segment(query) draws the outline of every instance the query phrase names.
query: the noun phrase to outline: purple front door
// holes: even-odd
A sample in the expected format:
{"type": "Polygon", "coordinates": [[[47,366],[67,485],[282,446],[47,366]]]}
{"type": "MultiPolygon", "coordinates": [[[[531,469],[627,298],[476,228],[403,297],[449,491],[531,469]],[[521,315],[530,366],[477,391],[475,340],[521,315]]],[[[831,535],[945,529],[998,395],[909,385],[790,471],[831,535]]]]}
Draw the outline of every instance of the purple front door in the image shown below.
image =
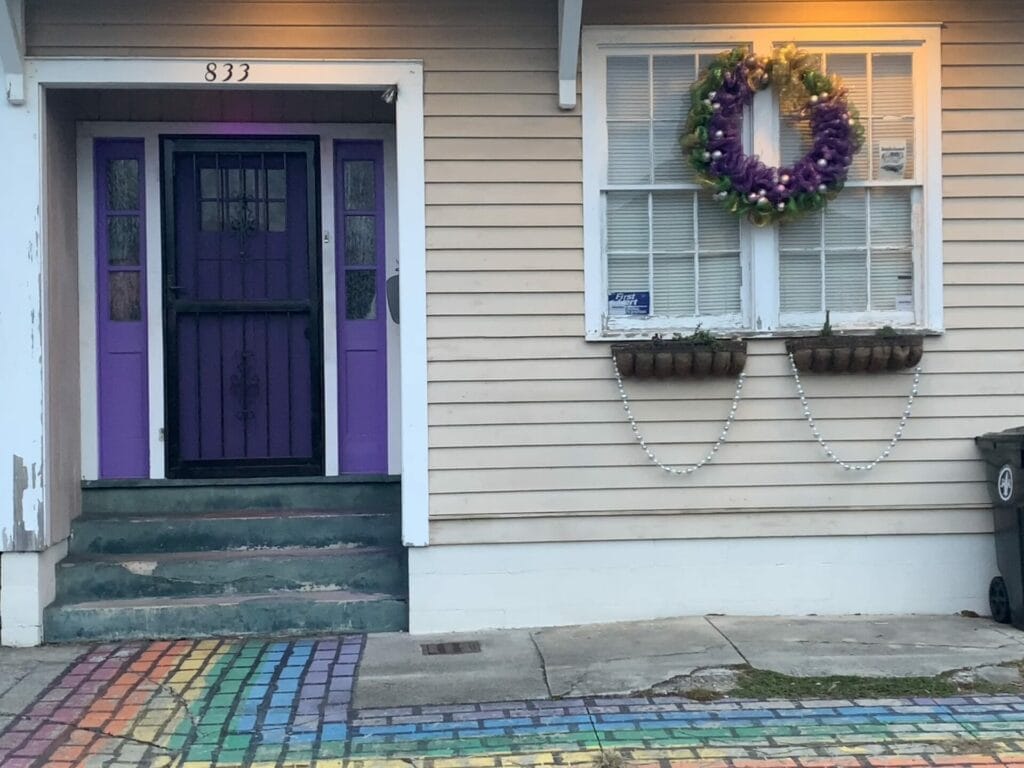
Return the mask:
{"type": "Polygon", "coordinates": [[[322,374],[317,204],[317,142],[303,139],[222,139],[168,138],[163,140],[166,269],[165,273],[168,473],[170,477],[264,476],[323,474],[322,374]]]}

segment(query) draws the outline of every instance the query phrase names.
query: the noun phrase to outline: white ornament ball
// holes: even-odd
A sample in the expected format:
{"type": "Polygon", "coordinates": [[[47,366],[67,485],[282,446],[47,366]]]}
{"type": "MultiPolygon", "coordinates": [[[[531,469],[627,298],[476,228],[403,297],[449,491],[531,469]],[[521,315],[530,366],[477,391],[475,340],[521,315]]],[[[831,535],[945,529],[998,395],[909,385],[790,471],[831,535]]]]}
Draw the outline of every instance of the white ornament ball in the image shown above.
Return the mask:
{"type": "Polygon", "coordinates": [[[758,195],[752,192],[748,196],[748,200],[752,202],[754,202],[758,199],[758,195]]]}
{"type": "Polygon", "coordinates": [[[705,151],[702,156],[705,161],[707,161],[711,159],[711,155],[710,153],[705,151]]]}
{"type": "Polygon", "coordinates": [[[827,92],[823,92],[819,95],[822,100],[825,100],[829,98],[829,93],[827,92]]]}
{"type": "Polygon", "coordinates": [[[828,163],[827,159],[823,158],[819,158],[817,162],[817,165],[822,168],[827,167],[828,163]]]}
{"type": "Polygon", "coordinates": [[[780,202],[777,204],[777,208],[780,212],[785,210],[786,206],[784,202],[780,202]]]}
{"type": "Polygon", "coordinates": [[[787,174],[783,174],[780,178],[781,183],[784,184],[788,184],[790,180],[790,176],[787,174]]]}
{"type": "Polygon", "coordinates": [[[827,186],[824,184],[820,184],[817,188],[819,192],[823,193],[827,191],[827,186]]]}
{"type": "Polygon", "coordinates": [[[714,102],[711,106],[714,111],[716,111],[720,110],[721,106],[718,102],[714,102]]]}
{"type": "Polygon", "coordinates": [[[811,95],[809,101],[813,104],[817,104],[820,98],[816,95],[811,95]]]}
{"type": "Polygon", "coordinates": [[[783,184],[778,184],[776,187],[776,191],[780,192],[784,192],[786,188],[783,184]]]}
{"type": "Polygon", "coordinates": [[[716,130],[714,134],[715,138],[723,138],[725,133],[721,130],[716,130]]]}
{"type": "Polygon", "coordinates": [[[722,153],[720,150],[716,150],[711,153],[711,157],[715,159],[718,159],[722,157],[722,153]]]}
{"type": "Polygon", "coordinates": [[[710,91],[708,95],[709,98],[713,99],[717,96],[717,91],[710,91]]]}

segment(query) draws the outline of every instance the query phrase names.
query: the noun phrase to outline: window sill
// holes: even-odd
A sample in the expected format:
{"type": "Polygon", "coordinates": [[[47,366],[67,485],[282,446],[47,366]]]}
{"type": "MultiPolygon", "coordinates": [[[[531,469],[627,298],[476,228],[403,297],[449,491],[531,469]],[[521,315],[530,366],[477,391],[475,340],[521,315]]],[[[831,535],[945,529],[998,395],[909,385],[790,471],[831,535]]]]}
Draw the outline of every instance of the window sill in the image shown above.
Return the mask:
{"type": "MultiPolygon", "coordinates": [[[[769,331],[758,331],[750,329],[733,329],[729,328],[717,329],[710,327],[703,329],[722,339],[741,339],[749,341],[768,340],[782,340],[819,335],[821,326],[776,329],[769,331]]],[[[656,336],[665,339],[671,339],[677,334],[684,337],[694,332],[694,327],[679,328],[606,330],[601,332],[587,334],[585,340],[589,342],[597,342],[612,343],[630,341],[650,341],[656,336]]],[[[894,330],[901,335],[919,335],[927,337],[938,337],[944,335],[944,329],[913,326],[894,326],[894,330]]],[[[833,336],[869,336],[877,334],[880,326],[838,328],[833,326],[833,336]]]]}

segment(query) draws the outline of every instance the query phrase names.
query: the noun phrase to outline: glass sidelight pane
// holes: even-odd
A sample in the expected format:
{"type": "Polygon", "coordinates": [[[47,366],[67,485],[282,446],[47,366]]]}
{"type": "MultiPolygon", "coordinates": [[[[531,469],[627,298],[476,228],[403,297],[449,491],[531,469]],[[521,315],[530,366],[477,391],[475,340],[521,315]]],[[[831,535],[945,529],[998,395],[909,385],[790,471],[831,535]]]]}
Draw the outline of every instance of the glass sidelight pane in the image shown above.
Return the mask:
{"type": "Polygon", "coordinates": [[[121,211],[139,209],[139,165],[136,159],[116,159],[108,161],[107,168],[107,183],[108,209],[121,211]]]}
{"type": "Polygon", "coordinates": [[[376,320],[376,270],[350,270],[345,273],[346,291],[346,318],[350,320],[376,320]]]}
{"type": "Polygon", "coordinates": [[[107,221],[108,265],[138,265],[140,261],[140,236],[139,219],[135,216],[110,216],[107,221]]]}
{"type": "Polygon", "coordinates": [[[140,273],[136,271],[115,271],[108,274],[109,302],[109,318],[113,321],[124,322],[141,320],[141,306],[140,273]]]}
{"type": "Polygon", "coordinates": [[[349,211],[358,210],[366,211],[374,210],[376,206],[375,175],[374,161],[369,160],[360,160],[358,161],[349,161],[344,164],[344,183],[345,209],[349,211]]]}
{"type": "Polygon", "coordinates": [[[372,216],[346,216],[345,221],[345,265],[372,265],[376,263],[376,240],[375,235],[376,219],[372,216]]]}

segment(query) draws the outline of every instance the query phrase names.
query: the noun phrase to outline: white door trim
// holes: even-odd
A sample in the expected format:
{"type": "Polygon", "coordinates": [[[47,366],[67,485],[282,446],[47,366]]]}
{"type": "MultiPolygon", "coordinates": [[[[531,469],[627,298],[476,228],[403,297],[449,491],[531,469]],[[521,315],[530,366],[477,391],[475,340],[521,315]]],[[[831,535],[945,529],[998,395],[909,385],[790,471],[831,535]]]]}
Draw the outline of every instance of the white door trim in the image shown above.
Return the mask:
{"type": "Polygon", "coordinates": [[[122,88],[271,89],[294,88],[328,90],[359,88],[373,90],[397,87],[395,135],[397,178],[398,248],[402,258],[400,352],[401,363],[402,499],[403,541],[407,546],[425,546],[428,542],[427,404],[424,119],[422,62],[412,61],[335,61],[236,59],[229,62],[212,62],[208,59],[135,58],[31,58],[26,61],[27,87],[41,91],[49,86],[87,88],[122,88]],[[205,81],[209,63],[233,63],[232,72],[243,71],[240,64],[247,64],[248,76],[244,84],[205,81]]]}

